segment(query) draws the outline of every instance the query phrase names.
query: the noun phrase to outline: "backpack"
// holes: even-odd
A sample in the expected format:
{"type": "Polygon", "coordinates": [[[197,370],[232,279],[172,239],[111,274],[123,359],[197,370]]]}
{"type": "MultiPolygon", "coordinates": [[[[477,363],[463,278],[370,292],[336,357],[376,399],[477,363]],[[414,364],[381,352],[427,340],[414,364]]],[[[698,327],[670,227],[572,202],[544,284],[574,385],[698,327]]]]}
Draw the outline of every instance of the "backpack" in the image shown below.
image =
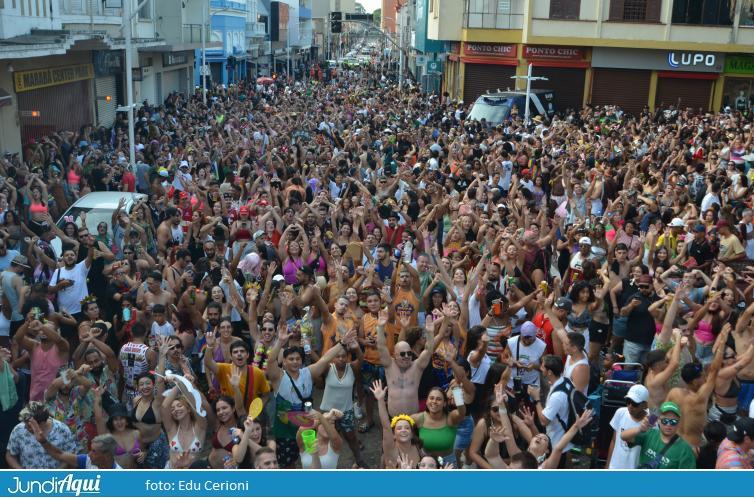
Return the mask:
{"type": "MultiPolygon", "coordinates": [[[[562,383],[553,388],[553,392],[563,392],[566,396],[568,404],[568,414],[567,421],[563,421],[559,414],[556,417],[566,433],[576,421],[576,419],[589,407],[589,400],[587,396],[580,391],[576,389],[572,381],[568,378],[564,378],[562,383]]],[[[570,443],[578,447],[589,447],[592,443],[594,419],[586,426],[577,432],[575,436],[570,443]]]]}

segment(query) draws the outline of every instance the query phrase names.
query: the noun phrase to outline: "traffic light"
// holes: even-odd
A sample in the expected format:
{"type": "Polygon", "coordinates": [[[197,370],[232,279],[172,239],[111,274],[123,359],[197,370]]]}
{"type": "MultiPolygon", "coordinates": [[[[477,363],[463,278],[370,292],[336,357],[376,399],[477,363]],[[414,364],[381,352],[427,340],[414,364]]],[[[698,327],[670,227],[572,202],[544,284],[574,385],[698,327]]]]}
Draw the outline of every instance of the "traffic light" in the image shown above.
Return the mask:
{"type": "Polygon", "coordinates": [[[331,12],[331,33],[342,33],[342,12],[331,12]]]}

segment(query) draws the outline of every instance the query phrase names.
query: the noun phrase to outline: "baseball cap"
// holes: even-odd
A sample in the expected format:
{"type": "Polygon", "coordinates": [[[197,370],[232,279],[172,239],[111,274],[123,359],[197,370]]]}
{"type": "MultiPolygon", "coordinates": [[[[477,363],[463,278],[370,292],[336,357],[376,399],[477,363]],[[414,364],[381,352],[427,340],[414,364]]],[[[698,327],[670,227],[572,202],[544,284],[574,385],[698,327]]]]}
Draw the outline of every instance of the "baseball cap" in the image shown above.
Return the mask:
{"type": "Polygon", "coordinates": [[[183,159],[180,163],[179,167],[182,168],[186,167],[187,169],[189,166],[189,165],[188,161],[184,160],[183,159]]]}
{"type": "Polygon", "coordinates": [[[169,173],[167,169],[163,167],[162,167],[158,169],[158,174],[163,177],[168,177],[169,175],[169,173]]]}
{"type": "Polygon", "coordinates": [[[240,207],[239,212],[242,215],[248,215],[249,213],[249,207],[246,205],[244,205],[240,207]]]}
{"type": "Polygon", "coordinates": [[[251,239],[255,240],[265,235],[264,231],[262,230],[258,230],[253,234],[253,238],[251,239]]]}
{"type": "Polygon", "coordinates": [[[569,312],[572,310],[573,303],[570,298],[564,297],[559,297],[555,302],[555,306],[556,308],[565,310],[569,312]]]}
{"type": "Polygon", "coordinates": [[[685,227],[685,224],[682,218],[673,218],[670,224],[669,223],[669,227],[674,228],[681,228],[685,227]]]}
{"type": "Polygon", "coordinates": [[[728,433],[728,439],[734,442],[739,443],[746,437],[754,438],[754,418],[748,417],[739,417],[734,423],[728,433]]]}
{"type": "Polygon", "coordinates": [[[730,227],[730,225],[728,221],[723,219],[717,222],[716,227],[718,230],[725,227],[725,228],[730,227]]]}
{"type": "Polygon", "coordinates": [[[706,232],[706,228],[703,224],[699,223],[697,223],[694,227],[694,231],[697,232],[706,232]]]}
{"type": "Polygon", "coordinates": [[[579,244],[582,245],[590,245],[590,247],[592,243],[590,238],[585,236],[579,239],[579,244]]]}
{"type": "Polygon", "coordinates": [[[634,384],[629,390],[625,398],[630,400],[636,404],[640,404],[648,401],[649,396],[649,392],[647,388],[643,385],[639,384],[634,384]]]}
{"type": "Polygon", "coordinates": [[[526,321],[521,325],[520,335],[523,337],[535,337],[538,329],[531,321],[526,321]]]}
{"type": "Polygon", "coordinates": [[[681,411],[677,404],[671,401],[665,401],[660,407],[660,412],[663,413],[670,412],[675,413],[679,417],[681,417],[681,411]]]}

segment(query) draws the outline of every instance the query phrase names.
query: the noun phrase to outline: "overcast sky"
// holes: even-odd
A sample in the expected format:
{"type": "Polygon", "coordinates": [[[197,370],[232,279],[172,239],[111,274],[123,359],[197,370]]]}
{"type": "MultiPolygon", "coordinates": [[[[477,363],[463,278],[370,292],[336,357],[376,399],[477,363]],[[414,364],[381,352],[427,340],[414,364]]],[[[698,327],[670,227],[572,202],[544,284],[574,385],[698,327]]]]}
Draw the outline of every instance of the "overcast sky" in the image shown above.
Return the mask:
{"type": "Polygon", "coordinates": [[[368,13],[370,13],[377,9],[381,7],[381,0],[357,0],[358,2],[362,4],[362,5],[368,13]]]}

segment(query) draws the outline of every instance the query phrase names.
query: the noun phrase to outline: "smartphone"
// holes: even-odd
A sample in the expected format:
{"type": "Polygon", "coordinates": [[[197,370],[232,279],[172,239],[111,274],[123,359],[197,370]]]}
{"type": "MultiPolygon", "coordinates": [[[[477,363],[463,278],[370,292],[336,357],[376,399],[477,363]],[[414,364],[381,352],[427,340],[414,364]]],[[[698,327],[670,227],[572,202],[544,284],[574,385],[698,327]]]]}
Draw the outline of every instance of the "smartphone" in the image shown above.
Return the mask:
{"type": "Polygon", "coordinates": [[[658,416],[653,414],[652,414],[648,416],[648,421],[651,426],[655,426],[658,420],[658,416]]]}

